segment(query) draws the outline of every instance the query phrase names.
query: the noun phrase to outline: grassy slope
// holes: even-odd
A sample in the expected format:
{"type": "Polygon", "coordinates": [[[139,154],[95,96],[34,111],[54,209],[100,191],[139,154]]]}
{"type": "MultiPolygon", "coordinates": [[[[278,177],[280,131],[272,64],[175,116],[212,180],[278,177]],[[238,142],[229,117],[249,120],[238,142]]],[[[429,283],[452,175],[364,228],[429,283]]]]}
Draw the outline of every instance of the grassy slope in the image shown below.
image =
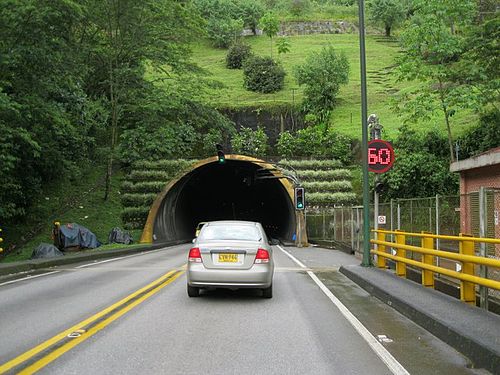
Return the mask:
{"type": "MultiPolygon", "coordinates": [[[[193,47],[193,60],[210,73],[212,78],[225,84],[222,89],[212,89],[209,101],[215,106],[232,108],[277,106],[281,103],[298,104],[303,98],[302,88],[296,84],[293,73],[294,67],[303,63],[307,55],[313,51],[318,51],[324,46],[331,44],[340,52],[346,53],[351,65],[349,84],[341,89],[337,108],[333,112],[332,120],[333,127],[343,133],[361,139],[359,40],[356,34],[335,34],[331,35],[310,35],[289,37],[291,48],[290,53],[281,56],[281,61],[287,73],[284,90],[273,94],[261,94],[248,91],[243,88],[243,75],[241,70],[225,69],[225,57],[228,50],[212,48],[207,41],[201,41],[193,47]]],[[[384,127],[385,136],[395,136],[402,120],[391,110],[390,100],[397,92],[413,87],[408,83],[397,83],[393,72],[395,58],[399,52],[398,44],[392,39],[387,39],[378,35],[368,35],[366,39],[368,100],[368,112],[378,114],[384,127]]],[[[246,37],[246,42],[250,44],[255,54],[262,55],[270,55],[270,39],[264,36],[258,37],[246,37]]],[[[453,134],[458,134],[476,119],[468,113],[459,113],[453,119],[453,134]]],[[[444,132],[446,128],[441,117],[437,115],[429,121],[421,121],[412,125],[419,129],[427,129],[436,128],[444,132]]],[[[273,53],[276,58],[277,52],[274,47],[273,53]]]]}
{"type": "MultiPolygon", "coordinates": [[[[113,176],[111,195],[107,201],[103,201],[104,191],[103,177],[105,168],[95,168],[87,172],[79,181],[73,182],[68,181],[55,186],[49,186],[36,204],[29,217],[41,217],[40,231],[28,242],[18,247],[14,251],[7,255],[4,261],[14,261],[28,259],[36,246],[42,242],[51,243],[50,235],[53,221],[59,221],[63,224],[71,222],[75,222],[87,227],[96,234],[98,239],[103,243],[107,242],[108,233],[114,227],[123,227],[120,217],[122,206],[120,200],[120,188],[123,177],[122,173],[117,173],[113,176]]],[[[34,219],[25,224],[4,228],[4,236],[7,241],[14,238],[18,239],[36,224],[34,219]]],[[[141,230],[132,232],[135,241],[139,239],[141,230]]],[[[111,245],[102,248],[123,247],[115,245],[111,245]]]]}

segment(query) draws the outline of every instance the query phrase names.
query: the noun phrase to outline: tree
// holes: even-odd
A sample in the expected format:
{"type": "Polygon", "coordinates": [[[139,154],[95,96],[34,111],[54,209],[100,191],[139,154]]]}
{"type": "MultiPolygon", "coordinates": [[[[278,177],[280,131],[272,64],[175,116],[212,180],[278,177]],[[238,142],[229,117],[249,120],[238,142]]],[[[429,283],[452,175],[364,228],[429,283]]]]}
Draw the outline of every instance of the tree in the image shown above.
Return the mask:
{"type": "Polygon", "coordinates": [[[87,70],[80,52],[81,44],[83,9],[76,1],[25,0],[21,1],[3,0],[0,15],[0,99],[0,172],[2,184],[0,191],[0,221],[24,218],[27,209],[48,182],[67,177],[77,177],[80,163],[87,160],[95,143],[89,128],[87,109],[91,101],[83,90],[83,78],[87,70]]]}
{"type": "MultiPolygon", "coordinates": [[[[349,63],[346,56],[342,53],[338,54],[332,46],[328,46],[323,48],[320,52],[314,52],[307,57],[305,63],[297,68],[295,74],[297,81],[299,85],[305,85],[304,94],[305,98],[303,104],[306,112],[316,115],[321,123],[328,125],[328,121],[330,114],[334,107],[338,93],[342,84],[348,84],[349,74],[349,63]]],[[[324,131],[328,131],[328,126],[326,126],[324,131]]]]}
{"type": "Polygon", "coordinates": [[[277,39],[276,44],[279,57],[281,54],[285,54],[291,51],[290,50],[291,45],[289,39],[285,37],[281,37],[277,39]]]}
{"type": "Polygon", "coordinates": [[[264,93],[270,93],[282,90],[284,83],[285,72],[282,66],[269,57],[251,56],[245,60],[243,65],[244,87],[249,90],[264,93]]]}
{"type": "Polygon", "coordinates": [[[96,80],[94,84],[108,100],[110,116],[109,127],[109,149],[107,159],[105,198],[107,200],[110,189],[110,182],[122,121],[129,105],[137,99],[137,95],[148,86],[143,77],[146,62],[156,69],[164,72],[166,66],[173,72],[185,70],[190,67],[188,42],[199,32],[199,19],[193,15],[192,9],[188,5],[168,0],[146,0],[139,4],[132,0],[93,0],[88,12],[90,33],[96,39],[91,41],[90,53],[95,64],[93,72],[96,80]]]}
{"type": "Polygon", "coordinates": [[[242,127],[239,132],[234,135],[231,141],[232,148],[234,153],[242,154],[250,156],[260,157],[264,157],[267,155],[268,145],[268,137],[262,128],[259,127],[257,130],[253,130],[250,128],[242,127]]]}
{"type": "Polygon", "coordinates": [[[244,21],[244,26],[251,29],[254,35],[256,35],[256,31],[259,21],[263,15],[265,11],[263,4],[258,0],[241,0],[237,2],[238,10],[238,17],[244,21]]]}
{"type": "Polygon", "coordinates": [[[260,20],[260,24],[264,33],[270,38],[271,44],[271,59],[273,55],[273,37],[278,33],[280,25],[279,20],[272,12],[267,12],[260,20]]]}
{"type": "Polygon", "coordinates": [[[373,22],[383,24],[385,29],[385,35],[389,38],[391,35],[391,30],[395,27],[399,25],[405,18],[406,14],[406,10],[403,3],[399,0],[372,0],[367,3],[369,16],[373,22]]]}
{"type": "Polygon", "coordinates": [[[464,38],[463,33],[458,31],[471,24],[475,13],[475,0],[467,0],[459,2],[452,0],[441,1],[433,0],[414,0],[415,11],[409,25],[403,32],[401,38],[403,53],[398,62],[398,76],[400,80],[417,81],[421,82],[418,88],[407,92],[399,98],[397,108],[401,113],[409,115],[404,120],[414,122],[421,118],[429,118],[433,113],[440,111],[443,115],[448,135],[450,158],[454,161],[453,144],[451,126],[451,118],[457,110],[474,104],[474,96],[467,87],[453,82],[456,63],[464,52],[464,38]]]}

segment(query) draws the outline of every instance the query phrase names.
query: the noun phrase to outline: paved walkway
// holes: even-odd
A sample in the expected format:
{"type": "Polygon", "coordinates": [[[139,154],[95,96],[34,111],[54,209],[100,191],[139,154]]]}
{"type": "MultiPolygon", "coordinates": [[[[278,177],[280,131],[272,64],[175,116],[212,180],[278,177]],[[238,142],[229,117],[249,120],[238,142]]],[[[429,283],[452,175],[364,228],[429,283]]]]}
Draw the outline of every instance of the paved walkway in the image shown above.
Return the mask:
{"type": "Polygon", "coordinates": [[[398,277],[390,270],[382,270],[371,267],[363,267],[359,265],[348,265],[340,268],[340,272],[358,284],[368,292],[394,308],[469,358],[477,368],[484,368],[495,374],[500,374],[500,316],[476,307],[467,304],[457,299],[431,289],[425,288],[414,282],[398,277]]]}

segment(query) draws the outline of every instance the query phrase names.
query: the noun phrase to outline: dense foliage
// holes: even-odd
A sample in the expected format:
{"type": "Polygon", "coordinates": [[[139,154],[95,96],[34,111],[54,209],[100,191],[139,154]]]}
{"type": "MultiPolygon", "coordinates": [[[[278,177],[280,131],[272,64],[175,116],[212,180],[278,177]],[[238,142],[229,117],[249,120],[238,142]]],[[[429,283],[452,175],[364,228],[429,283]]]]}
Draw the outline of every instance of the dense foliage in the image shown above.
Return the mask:
{"type": "Polygon", "coordinates": [[[380,180],[384,184],[386,189],[383,195],[384,199],[427,197],[438,194],[445,195],[455,195],[458,190],[458,174],[449,171],[449,156],[447,150],[447,138],[435,130],[422,135],[404,125],[393,143],[397,161],[391,170],[381,175],[380,180]]]}
{"type": "Polygon", "coordinates": [[[468,129],[458,140],[459,148],[459,154],[461,159],[471,157],[481,153],[500,146],[500,112],[496,111],[491,111],[481,116],[480,122],[479,124],[468,129]]]}
{"type": "Polygon", "coordinates": [[[246,60],[243,65],[244,81],[244,87],[249,90],[264,93],[270,93],[278,91],[283,88],[284,82],[285,72],[282,66],[269,57],[252,56],[246,60]]]}
{"type": "Polygon", "coordinates": [[[347,58],[343,53],[337,54],[332,45],[324,48],[319,52],[312,53],[307,58],[304,64],[299,66],[295,73],[297,81],[299,85],[305,85],[304,93],[305,97],[303,105],[306,113],[310,113],[316,115],[321,123],[327,123],[331,112],[335,106],[336,98],[339,92],[341,85],[348,83],[349,71],[349,63],[347,58]]]}
{"type": "Polygon", "coordinates": [[[323,128],[319,127],[308,127],[293,133],[286,131],[280,134],[276,146],[279,155],[284,158],[311,157],[321,157],[335,159],[347,165],[352,162],[352,146],[353,140],[344,135],[329,131],[325,132],[323,128]]]}
{"type": "Polygon", "coordinates": [[[454,121],[453,116],[459,111],[467,109],[477,112],[493,107],[498,111],[499,92],[500,82],[498,74],[498,63],[499,49],[498,45],[499,23],[498,13],[492,12],[485,16],[478,13],[477,2],[473,0],[455,1],[449,0],[445,1],[413,0],[412,15],[401,36],[403,53],[398,61],[398,74],[400,79],[420,83],[400,95],[397,107],[406,122],[415,122],[421,119],[428,119],[436,114],[440,115],[447,128],[449,157],[454,160],[452,125],[454,121]]]}
{"type": "Polygon", "coordinates": [[[263,158],[267,155],[268,147],[268,137],[262,128],[258,127],[257,131],[249,128],[243,127],[232,137],[231,144],[233,153],[263,158]]]}
{"type": "Polygon", "coordinates": [[[238,69],[242,68],[244,62],[247,58],[251,56],[251,47],[247,44],[239,42],[234,44],[230,47],[226,56],[226,67],[230,69],[238,69]]]}
{"type": "Polygon", "coordinates": [[[370,18],[374,23],[383,25],[387,37],[391,37],[391,30],[402,23],[405,18],[408,11],[403,1],[399,0],[369,0],[367,4],[368,13],[370,18]]]}
{"type": "MultiPolygon", "coordinates": [[[[177,97],[147,81],[144,76],[147,69],[167,72],[170,79],[167,87],[174,86],[179,77],[193,75],[196,71],[189,59],[189,44],[201,31],[201,20],[189,5],[171,0],[145,0],[139,5],[134,1],[102,0],[3,0],[0,16],[0,90],[0,128],[3,140],[0,144],[0,172],[2,183],[0,194],[0,221],[21,219],[47,183],[69,178],[80,178],[85,164],[93,164],[96,169],[107,162],[108,177],[120,152],[125,162],[132,163],[135,157],[170,155],[180,152],[191,152],[195,148],[202,150],[205,143],[195,133],[209,132],[217,141],[232,131],[233,125],[216,112],[200,104],[194,97],[178,90],[177,97]]],[[[109,191],[109,178],[106,195],[109,191]]]]}

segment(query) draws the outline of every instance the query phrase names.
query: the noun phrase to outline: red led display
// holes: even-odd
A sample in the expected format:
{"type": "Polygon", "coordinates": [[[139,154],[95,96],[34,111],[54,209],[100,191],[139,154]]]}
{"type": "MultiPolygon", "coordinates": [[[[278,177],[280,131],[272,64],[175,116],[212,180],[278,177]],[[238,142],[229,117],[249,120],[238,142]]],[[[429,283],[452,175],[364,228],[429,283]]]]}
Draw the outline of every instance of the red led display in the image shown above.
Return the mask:
{"type": "Polygon", "coordinates": [[[383,173],[387,171],[392,167],[394,160],[394,151],[391,144],[389,142],[381,140],[373,140],[368,142],[368,171],[376,173],[383,173]]]}

